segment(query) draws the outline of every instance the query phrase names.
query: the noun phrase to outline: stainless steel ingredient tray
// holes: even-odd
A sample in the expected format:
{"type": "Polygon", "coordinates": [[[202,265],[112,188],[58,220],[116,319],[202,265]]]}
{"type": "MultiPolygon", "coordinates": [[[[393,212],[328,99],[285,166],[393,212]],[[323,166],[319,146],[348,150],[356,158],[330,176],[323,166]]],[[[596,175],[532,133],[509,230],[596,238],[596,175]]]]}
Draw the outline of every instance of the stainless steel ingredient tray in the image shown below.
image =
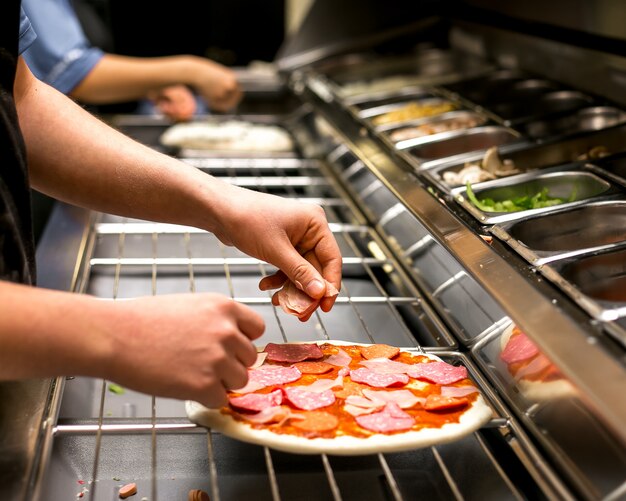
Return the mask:
{"type": "MultiPolygon", "coordinates": [[[[412,104],[415,104],[419,106],[436,106],[449,103],[458,109],[459,105],[450,100],[439,97],[431,97],[427,95],[423,95],[414,99],[406,98],[399,102],[384,104],[365,109],[358,113],[358,116],[362,119],[373,119],[384,114],[400,110],[412,104]]],[[[412,119],[408,119],[394,122],[392,123],[403,123],[412,119]]],[[[380,124],[384,126],[388,124],[380,124]]]]}
{"type": "Polygon", "coordinates": [[[499,104],[489,107],[490,111],[502,118],[507,123],[516,125],[531,120],[553,114],[571,111],[593,104],[593,98],[578,91],[564,90],[547,93],[537,98],[521,101],[515,101],[499,104]]]}
{"type": "Polygon", "coordinates": [[[525,142],[515,131],[501,126],[484,126],[469,129],[450,131],[396,143],[396,147],[410,163],[419,169],[430,168],[442,162],[462,161],[467,155],[485,151],[492,146],[510,145],[525,142]]]}
{"type": "MultiPolygon", "coordinates": [[[[582,163],[581,157],[588,158],[592,152],[600,150],[613,154],[625,151],[626,147],[626,125],[622,124],[610,128],[573,135],[566,138],[554,139],[543,144],[530,146],[522,144],[503,147],[498,148],[502,160],[511,160],[517,169],[523,172],[528,172],[553,166],[562,166],[574,162],[582,163]]],[[[424,171],[424,175],[437,185],[445,192],[449,193],[459,185],[449,185],[443,181],[443,173],[448,172],[459,172],[468,161],[480,163],[483,153],[474,153],[462,158],[439,163],[424,171]]],[[[611,160],[619,158],[624,158],[620,173],[626,180],[626,156],[614,155],[605,159],[593,161],[595,166],[588,169],[597,171],[602,166],[601,176],[611,177],[604,172],[619,170],[620,166],[613,166],[611,160]]],[[[622,180],[621,183],[615,178],[618,184],[626,185],[626,181],[622,180]]]]}
{"type": "MultiPolygon", "coordinates": [[[[621,325],[626,317],[626,245],[621,247],[589,256],[570,258],[558,261],[539,267],[540,272],[548,279],[558,286],[593,317],[604,322],[611,322],[620,321],[621,325]]],[[[622,327],[613,322],[610,332],[617,337],[622,344],[626,345],[626,326],[622,327]]]]}
{"type": "Polygon", "coordinates": [[[496,201],[501,201],[524,196],[532,196],[548,187],[548,196],[573,200],[556,206],[512,212],[485,212],[474,206],[467,198],[465,186],[456,188],[451,192],[457,202],[482,224],[492,224],[521,219],[532,215],[552,212],[558,208],[567,207],[573,207],[584,204],[587,200],[596,197],[604,197],[617,194],[619,190],[607,181],[590,172],[579,170],[566,170],[557,167],[536,172],[529,172],[473,185],[472,190],[478,199],[490,198],[496,201]]]}
{"type": "Polygon", "coordinates": [[[613,155],[594,162],[586,166],[591,170],[598,172],[602,175],[607,177],[618,184],[622,186],[626,187],[626,154],[622,153],[623,154],[613,155]]]}
{"type": "MultiPolygon", "coordinates": [[[[376,128],[380,132],[393,143],[396,143],[406,139],[397,140],[393,137],[395,133],[401,132],[407,129],[412,129],[424,126],[431,126],[435,127],[440,126],[444,126],[459,121],[472,122],[470,126],[447,130],[446,132],[454,130],[464,130],[483,125],[488,121],[487,117],[474,111],[466,110],[457,110],[430,117],[406,121],[400,124],[395,123],[376,128]]],[[[414,136],[407,139],[415,139],[419,137],[425,137],[433,134],[427,134],[420,136],[414,136]]]]}
{"type": "Polygon", "coordinates": [[[571,114],[551,119],[533,121],[520,126],[520,131],[526,136],[536,139],[543,139],[551,137],[563,136],[576,133],[603,129],[626,122],[626,112],[617,108],[609,106],[596,106],[581,109],[571,114]]]}
{"type": "Polygon", "coordinates": [[[536,266],[556,260],[613,248],[621,244],[626,244],[626,200],[604,200],[573,208],[562,208],[550,213],[493,226],[490,230],[492,234],[505,242],[531,264],[536,266]]]}
{"type": "Polygon", "coordinates": [[[448,90],[476,103],[482,104],[493,98],[494,95],[498,95],[503,91],[516,83],[530,78],[529,76],[518,71],[514,70],[501,70],[482,76],[443,86],[448,90]]]}

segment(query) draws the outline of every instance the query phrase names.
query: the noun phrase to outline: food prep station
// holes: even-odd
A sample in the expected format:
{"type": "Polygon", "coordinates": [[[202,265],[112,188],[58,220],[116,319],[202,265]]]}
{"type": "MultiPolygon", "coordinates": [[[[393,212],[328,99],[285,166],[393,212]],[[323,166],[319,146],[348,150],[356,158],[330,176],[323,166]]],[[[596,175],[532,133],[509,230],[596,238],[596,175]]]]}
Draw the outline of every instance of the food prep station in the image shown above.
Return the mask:
{"type": "MultiPolygon", "coordinates": [[[[176,156],[206,173],[250,189],[321,204],[343,255],[343,283],[337,302],[331,313],[317,313],[305,324],[283,313],[256,284],[274,268],[222,244],[212,235],[194,228],[134,220],[57,205],[38,249],[39,285],[115,300],[179,292],[220,292],[252,307],[264,317],[268,328],[260,343],[329,340],[388,344],[435,354],[452,364],[464,364],[494,411],[489,424],[460,441],[408,452],[353,457],[293,455],[239,442],[188,422],[183,402],[115,389],[106,381],[75,377],[1,385],[0,452],[1,499],[116,499],[120,485],[137,482],[137,499],[183,500],[191,489],[204,489],[213,499],[319,499],[601,499],[609,501],[626,498],[626,180],[626,99],[613,88],[576,85],[576,58],[626,66],[626,59],[567,45],[569,64],[547,66],[529,55],[562,53],[560,42],[474,22],[471,8],[465,4],[467,19],[414,13],[405,19],[403,50],[385,53],[380,32],[395,40],[375,1],[358,5],[380,24],[380,31],[365,40],[353,33],[337,42],[316,45],[316,28],[332,2],[315,1],[296,41],[286,45],[278,61],[281,77],[268,83],[245,79],[248,95],[235,115],[206,117],[215,124],[233,119],[282,127],[294,139],[292,151],[258,153],[164,148],[158,139],[170,125],[153,117],[115,116],[110,123],[141,142],[176,156]],[[483,212],[469,201],[465,184],[446,182],[446,175],[478,162],[495,146],[503,163],[517,169],[495,179],[471,184],[475,196],[502,200],[531,195],[545,188],[563,204],[514,212],[483,212]],[[528,388],[499,356],[514,324],[527,334],[556,371],[550,385],[528,388]]],[[[336,12],[340,21],[353,13],[347,7],[336,12]]]]}

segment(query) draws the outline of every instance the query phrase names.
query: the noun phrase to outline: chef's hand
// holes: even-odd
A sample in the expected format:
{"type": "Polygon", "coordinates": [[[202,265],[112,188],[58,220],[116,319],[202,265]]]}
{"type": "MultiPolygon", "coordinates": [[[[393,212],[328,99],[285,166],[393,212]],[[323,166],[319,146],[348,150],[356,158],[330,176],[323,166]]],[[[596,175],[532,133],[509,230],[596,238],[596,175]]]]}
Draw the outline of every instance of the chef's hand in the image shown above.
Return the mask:
{"type": "Polygon", "coordinates": [[[219,294],[201,294],[197,293],[148,297],[125,301],[117,301],[111,305],[118,313],[111,315],[113,333],[115,337],[116,357],[107,362],[109,368],[107,378],[138,391],[168,397],[195,400],[209,407],[219,407],[227,403],[226,390],[239,388],[245,385],[248,379],[246,368],[256,361],[256,350],[251,341],[261,336],[265,328],[263,319],[250,308],[219,294]]]}
{"type": "Polygon", "coordinates": [[[166,87],[158,91],[151,92],[148,97],[153,101],[156,108],[167,117],[175,121],[187,121],[192,118],[196,110],[196,102],[193,94],[185,85],[176,85],[166,87]]]}
{"type": "Polygon", "coordinates": [[[231,69],[207,59],[196,57],[192,57],[190,61],[190,82],[193,87],[205,100],[211,110],[219,112],[226,112],[235,108],[242,98],[242,92],[235,73],[231,69]]]}
{"type": "Polygon", "coordinates": [[[248,254],[270,263],[279,268],[280,272],[262,279],[260,285],[261,290],[279,288],[288,278],[311,297],[317,299],[321,298],[320,307],[327,312],[332,308],[337,296],[324,297],[327,280],[339,291],[341,284],[341,270],[342,260],[338,245],[330,229],[323,209],[319,206],[229,186],[229,196],[232,201],[221,214],[219,228],[213,230],[220,240],[228,245],[233,245],[248,254]]]}

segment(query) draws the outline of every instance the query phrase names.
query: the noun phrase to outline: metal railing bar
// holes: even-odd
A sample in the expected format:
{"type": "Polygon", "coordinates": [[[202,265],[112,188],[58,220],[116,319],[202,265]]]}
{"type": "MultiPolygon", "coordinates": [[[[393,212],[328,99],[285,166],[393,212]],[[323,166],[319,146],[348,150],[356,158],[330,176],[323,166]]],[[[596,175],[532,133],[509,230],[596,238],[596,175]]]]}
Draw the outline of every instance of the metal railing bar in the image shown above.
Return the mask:
{"type": "Polygon", "coordinates": [[[616,489],[607,496],[603,498],[603,501],[618,501],[623,499],[626,498],[626,482],[624,482],[621,486],[616,489]]]}
{"type": "Polygon", "coordinates": [[[251,188],[257,188],[261,187],[268,188],[306,187],[315,186],[329,186],[328,181],[324,178],[313,177],[309,176],[305,177],[291,177],[287,176],[275,177],[261,177],[263,176],[253,177],[237,175],[232,177],[222,176],[218,178],[223,181],[237,186],[251,188]]]}
{"type": "MultiPolygon", "coordinates": [[[[207,231],[195,227],[165,223],[141,222],[133,222],[115,223],[98,223],[95,228],[96,233],[100,235],[109,234],[119,235],[127,234],[131,235],[136,234],[150,234],[154,233],[173,234],[196,233],[208,233],[207,231]]],[[[362,232],[369,231],[369,227],[365,225],[345,223],[329,223],[329,228],[333,233],[354,232],[362,232]]],[[[332,205],[341,206],[346,204],[337,199],[337,203],[333,202],[336,199],[306,198],[297,198],[305,202],[326,201],[330,201],[332,205]]]]}
{"type": "Polygon", "coordinates": [[[98,419],[98,423],[96,431],[96,439],[94,459],[92,474],[91,495],[94,500],[98,477],[98,469],[102,438],[102,426],[104,410],[104,406],[106,391],[106,381],[102,378],[102,383],[98,419]]]}
{"type": "Polygon", "coordinates": [[[304,167],[314,167],[319,165],[319,161],[315,160],[295,158],[199,158],[187,157],[180,159],[184,162],[195,167],[200,168],[230,169],[245,168],[253,168],[263,170],[273,170],[278,167],[292,169],[296,169],[304,167]]]}
{"type": "Polygon", "coordinates": [[[322,454],[321,457],[323,464],[329,483],[333,497],[335,501],[342,501],[342,497],[331,466],[326,454],[322,454]]]}
{"type": "MultiPolygon", "coordinates": [[[[114,266],[118,265],[129,266],[186,266],[190,264],[202,266],[216,266],[220,267],[226,264],[240,266],[256,266],[262,261],[258,259],[250,257],[208,258],[193,258],[93,258],[89,261],[91,266],[114,266]]],[[[391,264],[391,260],[382,260],[374,258],[366,258],[344,257],[343,264],[348,265],[360,264],[381,266],[387,264],[391,264]]]]}
{"type": "Polygon", "coordinates": [[[92,424],[70,425],[58,425],[53,428],[53,436],[59,436],[70,435],[93,434],[99,432],[103,434],[140,434],[157,433],[161,434],[170,433],[184,433],[204,431],[205,429],[191,423],[144,423],[142,424],[92,424]]]}
{"type": "Polygon", "coordinates": [[[386,460],[383,455],[380,453],[377,455],[382,469],[391,491],[392,496],[395,501],[402,501],[403,499],[401,494],[397,483],[386,460]]]}
{"type": "Polygon", "coordinates": [[[522,501],[524,498],[501,466],[491,452],[484,441],[482,437],[479,432],[474,432],[474,435],[484,452],[489,459],[496,470],[507,486],[512,492],[516,499],[522,501]]]}
{"type": "Polygon", "coordinates": [[[272,495],[272,499],[275,501],[280,501],[281,498],[280,495],[277,478],[276,476],[270,451],[268,447],[264,447],[264,455],[270,483],[270,487],[272,495]]]}
{"type": "Polygon", "coordinates": [[[219,501],[220,498],[217,475],[217,467],[215,459],[212,441],[212,430],[208,428],[207,433],[207,447],[209,463],[209,471],[211,483],[211,497],[210,497],[212,501],[219,501]]]}
{"type": "Polygon", "coordinates": [[[432,452],[452,492],[456,500],[462,501],[464,498],[461,493],[459,488],[445,464],[439,453],[435,447],[431,447],[432,452]]]}

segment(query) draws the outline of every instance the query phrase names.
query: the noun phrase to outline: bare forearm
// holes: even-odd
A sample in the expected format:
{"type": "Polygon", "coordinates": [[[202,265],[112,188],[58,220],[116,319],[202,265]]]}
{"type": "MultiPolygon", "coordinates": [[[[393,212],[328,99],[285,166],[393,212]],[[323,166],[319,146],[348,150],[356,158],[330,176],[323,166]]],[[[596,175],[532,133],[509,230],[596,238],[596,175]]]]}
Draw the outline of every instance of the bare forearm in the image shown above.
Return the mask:
{"type": "Polygon", "coordinates": [[[107,313],[109,307],[105,303],[89,297],[29,287],[0,281],[0,344],[2,348],[0,358],[0,380],[40,377],[51,377],[66,374],[95,375],[104,373],[107,359],[112,355],[112,338],[103,332],[102,328],[113,321],[107,313]]]}
{"type": "Polygon", "coordinates": [[[146,98],[149,92],[161,89],[170,85],[181,84],[194,85],[192,68],[195,60],[190,56],[177,56],[154,58],[139,58],[106,54],[76,88],[71,92],[71,96],[85,103],[96,104],[103,104],[134,100],[146,98]]]}
{"type": "Polygon", "coordinates": [[[29,72],[24,76],[20,70],[16,86],[16,99],[20,124],[26,142],[32,186],[39,190],[61,200],[100,211],[133,217],[199,226],[212,231],[213,217],[220,212],[216,207],[231,188],[185,164],[141,145],[105,125],[50,87],[38,81],[29,72]],[[28,83],[21,82],[24,77],[28,83]]]}

